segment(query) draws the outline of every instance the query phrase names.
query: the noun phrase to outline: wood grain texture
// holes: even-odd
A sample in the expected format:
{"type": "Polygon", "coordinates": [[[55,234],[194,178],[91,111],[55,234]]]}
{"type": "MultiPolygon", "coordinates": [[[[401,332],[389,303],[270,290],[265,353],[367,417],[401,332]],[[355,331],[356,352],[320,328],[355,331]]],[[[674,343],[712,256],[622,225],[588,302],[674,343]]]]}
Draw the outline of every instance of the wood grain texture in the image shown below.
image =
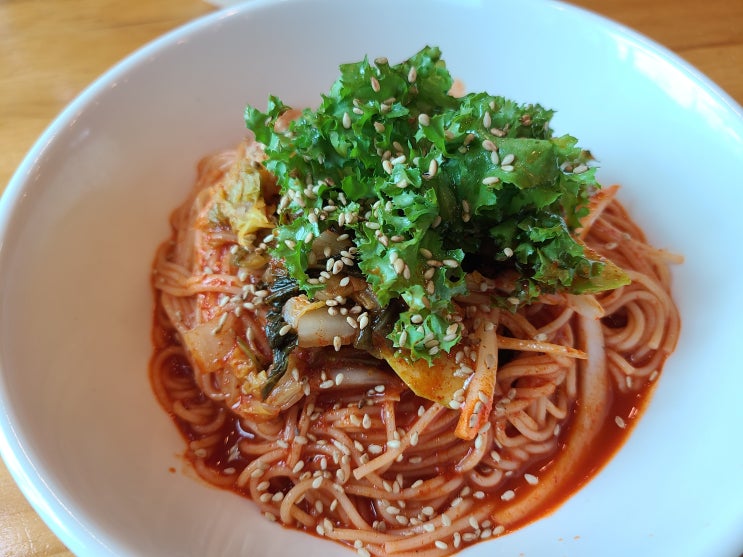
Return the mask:
{"type": "MultiPolygon", "coordinates": [[[[212,10],[210,5],[200,0],[57,0],[51,3],[40,0],[0,0],[0,190],[4,187],[27,151],[56,115],[92,81],[116,62],[159,35],[212,10]]],[[[609,17],[634,29],[673,50],[713,80],[739,103],[743,103],[743,1],[736,0],[573,0],[575,4],[609,17]]],[[[19,491],[5,466],[0,461],[0,557],[73,557],[65,547],[44,524],[19,491]]]]}

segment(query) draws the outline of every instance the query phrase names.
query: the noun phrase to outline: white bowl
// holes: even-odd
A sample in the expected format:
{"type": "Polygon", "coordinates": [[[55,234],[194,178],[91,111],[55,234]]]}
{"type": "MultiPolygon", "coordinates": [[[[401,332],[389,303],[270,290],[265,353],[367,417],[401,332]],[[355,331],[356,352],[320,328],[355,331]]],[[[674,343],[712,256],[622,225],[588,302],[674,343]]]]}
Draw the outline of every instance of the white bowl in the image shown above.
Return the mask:
{"type": "Polygon", "coordinates": [[[600,181],[624,185],[620,196],[656,244],[684,254],[687,262],[674,270],[675,290],[684,322],[679,348],[668,363],[649,407],[627,443],[605,469],[555,513],[515,533],[471,548],[467,555],[585,556],[614,555],[734,556],[743,549],[743,402],[743,365],[740,358],[743,261],[739,253],[743,135],[741,108],[707,79],[666,50],[624,28],[589,13],[555,2],[513,0],[481,1],[254,1],[236,9],[219,12],[162,37],[113,68],[76,99],[40,138],[11,181],[0,203],[0,446],[7,466],[34,507],[69,548],[79,556],[268,556],[300,551],[306,556],[349,555],[342,547],[284,529],[262,519],[249,501],[206,485],[181,470],[182,439],[152,394],[148,378],[152,300],[149,278],[155,247],[168,235],[168,215],[190,189],[199,157],[235,144],[245,134],[242,115],[246,102],[264,106],[270,92],[295,105],[313,105],[336,76],[338,63],[383,55],[398,62],[426,44],[440,45],[451,71],[471,90],[483,90],[557,108],[556,131],[576,135],[601,161],[600,181]]]}

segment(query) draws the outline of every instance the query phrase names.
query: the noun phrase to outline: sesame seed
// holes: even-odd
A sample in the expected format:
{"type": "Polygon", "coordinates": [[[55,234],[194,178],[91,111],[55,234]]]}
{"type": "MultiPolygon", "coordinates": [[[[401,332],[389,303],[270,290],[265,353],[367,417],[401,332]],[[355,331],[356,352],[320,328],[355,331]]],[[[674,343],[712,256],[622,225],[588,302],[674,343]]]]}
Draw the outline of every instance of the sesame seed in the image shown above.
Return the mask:
{"type": "Polygon", "coordinates": [[[373,125],[375,129],[378,133],[382,133],[385,131],[385,127],[383,123],[381,122],[376,121],[373,125]]]}
{"type": "Polygon", "coordinates": [[[372,454],[379,454],[382,452],[383,448],[381,445],[375,444],[369,444],[367,448],[368,452],[372,454]]]}
{"type": "Polygon", "coordinates": [[[415,66],[411,66],[409,70],[407,78],[409,83],[413,83],[416,81],[417,77],[417,70],[415,66]]]}
{"type": "Polygon", "coordinates": [[[428,172],[428,176],[429,178],[433,177],[437,174],[438,170],[438,163],[436,159],[432,159],[429,164],[428,172]]]}
{"type": "Polygon", "coordinates": [[[350,116],[348,112],[344,112],[342,119],[342,124],[344,128],[349,129],[351,126],[351,120],[350,116]]]}
{"type": "Polygon", "coordinates": [[[287,334],[291,331],[292,328],[291,325],[287,324],[280,328],[279,333],[280,336],[283,336],[287,334]]]}
{"type": "Polygon", "coordinates": [[[399,440],[392,439],[387,441],[387,447],[391,449],[395,449],[399,448],[401,444],[399,440]]]}
{"type": "Polygon", "coordinates": [[[491,152],[495,152],[497,151],[497,147],[494,143],[494,142],[488,139],[487,139],[482,142],[482,147],[487,151],[491,152]]]}
{"type": "Polygon", "coordinates": [[[404,346],[406,344],[407,340],[407,331],[403,330],[401,334],[400,333],[399,341],[398,341],[400,346],[404,346]]]}
{"type": "Polygon", "coordinates": [[[490,113],[486,111],[483,117],[483,126],[486,128],[490,128],[492,121],[490,113]]]}
{"type": "Polygon", "coordinates": [[[619,416],[615,416],[614,420],[617,426],[620,428],[624,429],[626,426],[626,422],[619,416]]]}
{"type": "Polygon", "coordinates": [[[427,114],[423,113],[420,113],[418,117],[418,121],[420,125],[425,127],[426,126],[430,125],[430,118],[427,114]]]}
{"type": "Polygon", "coordinates": [[[293,467],[292,471],[294,474],[298,474],[304,467],[305,463],[301,460],[296,463],[297,464],[293,467]]]}
{"type": "Polygon", "coordinates": [[[578,174],[586,172],[588,170],[588,166],[584,164],[580,164],[573,169],[573,174],[578,174]]]}
{"type": "Polygon", "coordinates": [[[510,153],[503,157],[502,161],[502,165],[510,165],[514,162],[515,158],[515,154],[510,153]]]}
{"type": "Polygon", "coordinates": [[[379,92],[380,90],[380,86],[379,82],[376,77],[372,76],[370,79],[370,83],[372,88],[374,92],[379,92]]]}
{"type": "Polygon", "coordinates": [[[524,478],[528,484],[532,485],[537,485],[539,481],[539,480],[536,476],[526,473],[528,474],[524,474],[524,478]]]}
{"type": "Polygon", "coordinates": [[[509,501],[515,498],[515,492],[512,490],[508,490],[501,494],[501,499],[504,501],[509,501]]]}
{"type": "Polygon", "coordinates": [[[334,386],[335,386],[335,382],[329,379],[324,381],[318,386],[322,389],[328,389],[334,386]]]}
{"type": "Polygon", "coordinates": [[[397,275],[402,275],[406,266],[404,261],[401,259],[396,259],[393,264],[393,267],[397,275]]]}
{"type": "Polygon", "coordinates": [[[456,260],[452,259],[446,259],[442,261],[443,265],[444,265],[450,268],[456,268],[460,265],[459,264],[456,260]]]}
{"type": "Polygon", "coordinates": [[[476,449],[478,449],[482,448],[484,442],[482,434],[481,436],[479,433],[475,439],[475,443],[474,444],[476,449]]]}
{"type": "Polygon", "coordinates": [[[482,181],[483,185],[492,185],[496,184],[500,182],[499,178],[495,176],[491,176],[484,178],[482,181]]]}
{"type": "Polygon", "coordinates": [[[514,166],[512,165],[501,165],[501,169],[505,172],[511,172],[514,170],[514,166]]]}
{"type": "Polygon", "coordinates": [[[393,166],[389,159],[385,159],[382,163],[383,169],[384,169],[386,173],[391,174],[393,171],[393,166]]]}
{"type": "Polygon", "coordinates": [[[436,540],[434,543],[435,546],[439,549],[447,549],[448,547],[448,545],[444,542],[440,540],[436,540]]]}

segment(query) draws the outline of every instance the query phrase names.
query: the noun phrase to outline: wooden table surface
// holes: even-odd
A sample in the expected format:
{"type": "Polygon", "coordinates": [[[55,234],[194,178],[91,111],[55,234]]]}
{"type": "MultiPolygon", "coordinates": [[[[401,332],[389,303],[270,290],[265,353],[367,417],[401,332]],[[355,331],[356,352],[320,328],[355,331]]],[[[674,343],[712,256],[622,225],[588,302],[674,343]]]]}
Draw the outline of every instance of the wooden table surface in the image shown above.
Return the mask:
{"type": "MultiPolygon", "coordinates": [[[[215,8],[201,0],[58,0],[54,2],[39,0],[0,0],[0,192],[25,154],[56,114],[102,72],[137,48],[161,34],[215,8]]],[[[732,96],[738,103],[743,104],[743,0],[573,0],[575,4],[591,9],[629,26],[673,50],[702,71],[732,96]]],[[[73,556],[45,525],[23,497],[6,468],[0,460],[0,557],[69,557],[73,556]]]]}

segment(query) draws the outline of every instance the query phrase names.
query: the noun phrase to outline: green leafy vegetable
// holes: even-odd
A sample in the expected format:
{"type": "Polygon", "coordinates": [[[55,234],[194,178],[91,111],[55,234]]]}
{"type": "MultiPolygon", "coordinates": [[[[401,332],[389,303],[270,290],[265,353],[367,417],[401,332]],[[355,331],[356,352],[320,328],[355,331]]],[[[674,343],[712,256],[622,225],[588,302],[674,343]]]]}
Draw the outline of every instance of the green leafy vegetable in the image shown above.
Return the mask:
{"type": "Polygon", "coordinates": [[[269,369],[267,380],[263,388],[263,397],[267,396],[276,384],[287,371],[289,354],[296,348],[298,339],[295,332],[282,333],[282,329],[287,325],[282,316],[282,307],[287,300],[299,293],[296,281],[288,277],[280,277],[267,287],[269,293],[266,297],[266,301],[271,307],[267,314],[266,323],[266,337],[272,352],[272,363],[269,369]]]}
{"type": "Polygon", "coordinates": [[[449,94],[453,81],[436,47],[426,47],[408,60],[393,66],[383,59],[341,65],[340,76],[316,110],[305,109],[284,131],[277,131],[277,123],[289,108],[278,98],[270,96],[266,113],[248,105],[245,115],[247,125],[265,146],[267,169],[276,175],[285,201],[280,205],[273,254],[284,261],[289,274],[310,297],[326,287],[322,271],[328,273],[327,256],[313,252],[313,240],[328,230],[351,239],[355,252],[346,254],[346,273],[362,273],[382,307],[394,300],[403,304],[389,338],[413,359],[424,358],[430,363],[439,351],[449,351],[460,339],[452,298],[467,293],[464,268],[490,273],[517,272],[512,289],[493,301],[512,310],[546,291],[579,293],[613,288],[629,281],[614,265],[587,251],[571,234],[588,211],[587,202],[597,185],[588,152],[581,149],[573,136],[553,136],[550,124],[553,112],[538,105],[522,104],[483,92],[457,98],[449,94]],[[437,348],[429,348],[431,338],[438,340],[437,348]]]}

